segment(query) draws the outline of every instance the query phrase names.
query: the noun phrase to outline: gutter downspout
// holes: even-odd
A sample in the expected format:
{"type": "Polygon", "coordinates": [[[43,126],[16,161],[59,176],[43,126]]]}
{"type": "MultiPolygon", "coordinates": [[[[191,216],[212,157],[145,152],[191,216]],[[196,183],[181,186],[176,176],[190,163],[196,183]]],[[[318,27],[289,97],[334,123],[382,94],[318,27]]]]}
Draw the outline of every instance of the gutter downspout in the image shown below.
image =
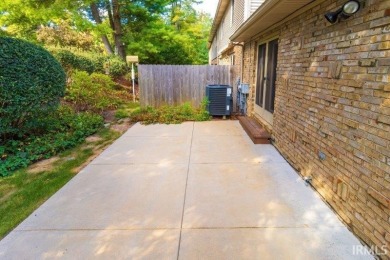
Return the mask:
{"type": "Polygon", "coordinates": [[[243,79],[243,73],[244,75],[243,71],[244,65],[243,67],[244,61],[244,44],[241,45],[242,50],[241,65],[240,72],[241,70],[241,76],[240,74],[241,78],[241,82],[243,79]]]}

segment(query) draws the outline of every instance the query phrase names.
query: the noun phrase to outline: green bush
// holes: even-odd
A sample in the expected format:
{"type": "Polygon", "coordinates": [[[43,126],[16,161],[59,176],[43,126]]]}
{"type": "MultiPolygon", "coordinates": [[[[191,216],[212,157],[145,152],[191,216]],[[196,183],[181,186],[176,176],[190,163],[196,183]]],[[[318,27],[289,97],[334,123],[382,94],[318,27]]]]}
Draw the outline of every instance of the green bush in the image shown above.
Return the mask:
{"type": "Polygon", "coordinates": [[[117,56],[108,56],[100,54],[85,52],[80,52],[70,51],[66,49],[50,48],[50,50],[57,59],[68,73],[69,74],[74,70],[85,71],[90,74],[94,72],[99,73],[108,73],[111,77],[116,78],[126,75],[128,71],[127,64],[117,56]]]}
{"type": "Polygon", "coordinates": [[[115,113],[115,118],[118,119],[123,119],[129,117],[129,112],[125,110],[119,109],[121,110],[117,110],[115,113]]]}
{"type": "Polygon", "coordinates": [[[61,50],[57,52],[55,52],[55,56],[67,72],[71,72],[73,70],[79,70],[88,72],[90,74],[94,72],[97,69],[95,63],[90,59],[89,58],[78,55],[75,54],[67,50],[61,50]]]}
{"type": "Polygon", "coordinates": [[[114,56],[110,56],[105,63],[106,67],[107,65],[109,69],[109,74],[114,78],[121,77],[119,76],[124,76],[127,72],[127,66],[125,62],[118,57],[114,56]]]}
{"type": "Polygon", "coordinates": [[[109,58],[109,56],[98,55],[94,54],[95,55],[88,55],[91,60],[94,64],[95,68],[95,71],[93,72],[101,73],[105,74],[106,73],[105,64],[106,62],[109,58]]]}
{"type": "Polygon", "coordinates": [[[38,160],[48,158],[62,151],[72,147],[84,141],[86,137],[96,132],[103,125],[103,118],[98,115],[90,113],[75,113],[70,107],[61,107],[56,111],[44,118],[40,118],[41,124],[46,126],[46,133],[39,135],[31,135],[23,140],[10,140],[0,146],[0,176],[7,176],[12,172],[20,168],[25,167],[38,160]]]}
{"type": "Polygon", "coordinates": [[[96,112],[100,112],[106,109],[113,109],[118,107],[124,101],[123,97],[127,95],[121,91],[115,90],[115,84],[109,76],[98,73],[93,73],[89,76],[86,72],[80,71],[74,71],[71,77],[71,83],[68,85],[65,98],[66,101],[71,102],[78,111],[84,111],[88,110],[96,112]]]}
{"type": "Polygon", "coordinates": [[[66,80],[64,71],[59,63],[49,52],[42,48],[28,42],[7,37],[0,37],[0,137],[4,138],[9,138],[17,134],[22,135],[34,128],[33,119],[51,112],[57,108],[61,97],[64,95],[66,80]]]}
{"type": "Polygon", "coordinates": [[[150,107],[135,109],[130,115],[130,119],[134,122],[141,122],[144,124],[152,124],[157,123],[174,124],[181,123],[185,121],[206,121],[210,119],[210,115],[206,110],[207,101],[205,99],[202,103],[200,108],[196,108],[192,107],[190,103],[185,103],[179,106],[165,106],[158,108],[154,108],[150,107]]]}
{"type": "Polygon", "coordinates": [[[127,102],[123,104],[116,110],[115,114],[115,118],[117,119],[120,119],[129,118],[133,111],[139,109],[140,105],[138,102],[127,102]]]}
{"type": "Polygon", "coordinates": [[[82,56],[87,58],[93,63],[95,68],[94,72],[101,73],[108,73],[111,77],[116,78],[126,75],[128,71],[127,64],[117,56],[105,56],[97,54],[93,54],[85,53],[81,54],[80,52],[79,56],[82,56]]]}

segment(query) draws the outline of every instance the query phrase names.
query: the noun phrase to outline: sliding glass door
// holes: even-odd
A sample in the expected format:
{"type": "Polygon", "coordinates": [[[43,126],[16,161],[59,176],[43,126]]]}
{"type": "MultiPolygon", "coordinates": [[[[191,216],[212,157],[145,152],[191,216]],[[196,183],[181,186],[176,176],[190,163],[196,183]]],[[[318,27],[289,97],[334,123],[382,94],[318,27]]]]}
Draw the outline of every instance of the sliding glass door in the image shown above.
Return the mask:
{"type": "Polygon", "coordinates": [[[278,43],[278,39],[274,39],[258,45],[257,70],[256,92],[255,101],[255,113],[268,123],[272,125],[274,108],[275,94],[276,70],[277,65],[278,43]]]}

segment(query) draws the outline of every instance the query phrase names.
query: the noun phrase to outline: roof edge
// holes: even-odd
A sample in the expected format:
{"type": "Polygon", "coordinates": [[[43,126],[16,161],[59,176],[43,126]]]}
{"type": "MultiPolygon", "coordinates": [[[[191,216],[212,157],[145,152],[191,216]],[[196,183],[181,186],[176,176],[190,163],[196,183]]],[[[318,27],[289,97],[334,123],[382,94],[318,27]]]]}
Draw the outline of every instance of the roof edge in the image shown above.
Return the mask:
{"type": "Polygon", "coordinates": [[[272,9],[273,6],[279,2],[279,0],[267,0],[263,2],[263,4],[243,23],[229,38],[232,42],[250,26],[256,22],[264,13],[271,9],[272,9]]]}
{"type": "Polygon", "coordinates": [[[219,26],[224,16],[226,10],[230,1],[231,0],[219,0],[216,12],[214,16],[213,22],[208,39],[208,47],[209,49],[219,26]]]}
{"type": "MultiPolygon", "coordinates": [[[[228,38],[232,41],[245,41],[248,39],[244,37],[246,36],[242,36],[248,28],[255,24],[260,20],[261,20],[263,16],[269,12],[273,12],[278,4],[290,1],[288,0],[266,0],[247,20],[228,38]]],[[[279,20],[275,20],[272,26],[258,31],[257,34],[268,30],[282,23],[290,20],[298,16],[311,8],[320,4],[327,0],[307,0],[306,3],[302,3],[297,9],[293,10],[286,16],[279,20]]]]}

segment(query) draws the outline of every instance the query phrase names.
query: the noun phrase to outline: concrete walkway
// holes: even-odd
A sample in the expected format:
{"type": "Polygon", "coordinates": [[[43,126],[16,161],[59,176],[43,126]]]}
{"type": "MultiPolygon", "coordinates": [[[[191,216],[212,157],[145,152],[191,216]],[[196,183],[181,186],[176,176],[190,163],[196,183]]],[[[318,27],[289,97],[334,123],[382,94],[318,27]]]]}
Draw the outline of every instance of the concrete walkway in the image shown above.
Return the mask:
{"type": "Polygon", "coordinates": [[[346,228],[310,187],[306,187],[299,176],[271,145],[253,145],[237,121],[190,122],[179,125],[153,125],[149,126],[135,125],[14,230],[0,242],[0,259],[50,259],[54,258],[79,259],[303,259],[373,259],[367,255],[353,255],[361,245],[357,238],[346,228]]]}

